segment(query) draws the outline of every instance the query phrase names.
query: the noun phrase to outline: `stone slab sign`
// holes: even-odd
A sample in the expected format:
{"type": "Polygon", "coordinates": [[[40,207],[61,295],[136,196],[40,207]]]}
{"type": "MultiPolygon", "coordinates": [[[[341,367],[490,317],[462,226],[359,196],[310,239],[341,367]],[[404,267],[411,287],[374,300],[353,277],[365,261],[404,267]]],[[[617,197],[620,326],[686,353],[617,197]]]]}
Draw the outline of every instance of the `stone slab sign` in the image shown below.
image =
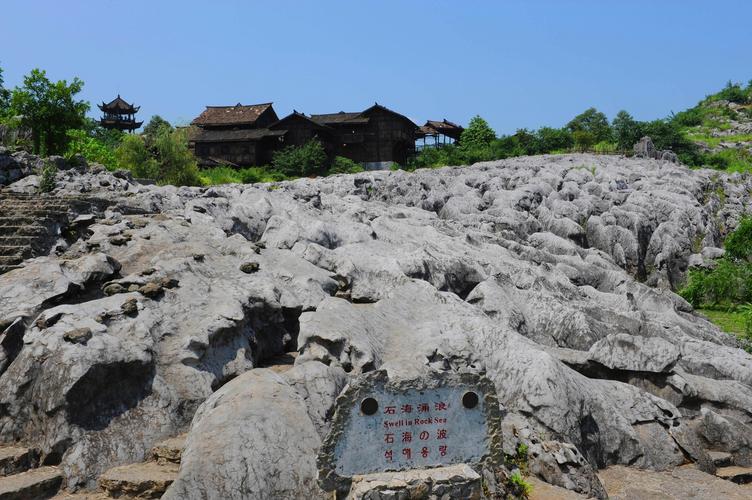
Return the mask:
{"type": "Polygon", "coordinates": [[[319,455],[319,478],[321,486],[327,490],[346,490],[353,476],[384,472],[447,466],[455,464],[481,465],[488,462],[500,463],[502,459],[499,405],[493,383],[486,378],[471,374],[451,374],[437,373],[417,379],[389,380],[385,371],[371,372],[350,385],[337,400],[333,425],[319,455]]]}

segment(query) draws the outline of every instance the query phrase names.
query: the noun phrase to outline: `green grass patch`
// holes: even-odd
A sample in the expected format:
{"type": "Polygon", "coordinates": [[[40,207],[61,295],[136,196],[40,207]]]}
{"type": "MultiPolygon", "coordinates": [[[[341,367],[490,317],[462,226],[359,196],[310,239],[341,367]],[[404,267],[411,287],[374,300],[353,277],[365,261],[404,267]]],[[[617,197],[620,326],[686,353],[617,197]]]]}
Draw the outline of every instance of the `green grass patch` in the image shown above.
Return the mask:
{"type": "Polygon", "coordinates": [[[746,319],[744,313],[734,310],[715,308],[702,308],[695,311],[705,316],[713,323],[717,325],[720,329],[727,333],[732,334],[743,339],[747,338],[745,330],[746,319]]]}
{"type": "Polygon", "coordinates": [[[744,134],[732,135],[721,137],[717,137],[702,133],[693,133],[691,132],[687,134],[687,138],[696,142],[702,142],[711,147],[717,147],[722,142],[752,142],[752,134],[744,134]]]}

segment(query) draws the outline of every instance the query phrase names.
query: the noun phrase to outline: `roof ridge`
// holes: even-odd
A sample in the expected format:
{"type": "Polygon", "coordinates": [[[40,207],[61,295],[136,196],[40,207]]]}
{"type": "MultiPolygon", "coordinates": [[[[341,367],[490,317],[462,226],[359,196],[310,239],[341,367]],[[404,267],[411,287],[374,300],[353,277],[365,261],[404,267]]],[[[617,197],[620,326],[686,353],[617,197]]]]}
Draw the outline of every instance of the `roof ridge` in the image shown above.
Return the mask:
{"type": "Polygon", "coordinates": [[[204,106],[207,108],[217,109],[222,108],[228,108],[245,107],[266,106],[271,105],[274,103],[272,102],[265,102],[267,103],[247,104],[249,105],[240,104],[240,103],[233,105],[210,106],[210,105],[204,106]]]}

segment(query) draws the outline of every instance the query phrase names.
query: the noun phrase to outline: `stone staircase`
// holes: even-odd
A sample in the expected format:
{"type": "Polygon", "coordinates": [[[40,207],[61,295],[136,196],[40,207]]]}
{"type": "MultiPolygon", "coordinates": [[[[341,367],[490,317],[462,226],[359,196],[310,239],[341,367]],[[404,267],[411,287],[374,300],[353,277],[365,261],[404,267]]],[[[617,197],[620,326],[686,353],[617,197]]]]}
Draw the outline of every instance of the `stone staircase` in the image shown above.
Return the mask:
{"type": "Polygon", "coordinates": [[[101,475],[98,481],[99,486],[109,498],[128,498],[151,499],[160,498],[177,476],[183,450],[185,443],[186,435],[184,434],[158,443],[151,451],[149,460],[144,462],[125,465],[112,468],[101,475]]]}
{"type": "Polygon", "coordinates": [[[33,451],[26,448],[14,446],[0,446],[0,500],[28,500],[47,499],[53,497],[58,491],[63,482],[63,476],[57,467],[51,466],[38,466],[38,457],[33,451]]]}
{"type": "Polygon", "coordinates": [[[726,452],[707,450],[716,468],[716,476],[722,479],[728,480],[738,484],[745,484],[752,483],[752,467],[746,467],[735,465],[733,455],[726,452]]]}
{"type": "Polygon", "coordinates": [[[151,451],[148,460],[143,462],[114,467],[103,473],[98,480],[100,491],[79,492],[71,493],[61,490],[64,480],[63,475],[57,466],[39,466],[39,457],[33,451],[26,448],[14,446],[0,446],[0,500],[41,500],[45,499],[64,500],[106,500],[112,498],[153,499],[160,498],[177,476],[186,436],[182,435],[159,442],[151,451]]]}
{"type": "Polygon", "coordinates": [[[67,225],[70,213],[74,209],[89,211],[92,203],[82,198],[73,196],[57,196],[11,192],[6,190],[0,190],[0,274],[19,268],[25,259],[46,254],[67,225]]]}

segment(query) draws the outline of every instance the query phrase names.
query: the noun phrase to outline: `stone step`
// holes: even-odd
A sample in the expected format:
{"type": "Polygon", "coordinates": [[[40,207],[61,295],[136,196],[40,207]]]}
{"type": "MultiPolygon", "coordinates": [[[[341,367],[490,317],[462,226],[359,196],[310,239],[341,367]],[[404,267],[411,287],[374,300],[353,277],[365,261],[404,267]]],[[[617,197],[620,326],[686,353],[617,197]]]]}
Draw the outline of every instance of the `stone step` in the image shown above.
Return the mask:
{"type": "Polygon", "coordinates": [[[0,446],[0,477],[3,477],[26,471],[33,467],[36,463],[37,459],[34,453],[27,448],[14,446],[0,446]]]}
{"type": "Polygon", "coordinates": [[[724,467],[732,465],[733,461],[733,456],[729,453],[720,451],[706,450],[713,462],[716,467],[724,467]]]}
{"type": "Polygon", "coordinates": [[[179,466],[173,463],[159,464],[155,462],[145,462],[115,467],[108,470],[99,477],[98,483],[100,487],[109,496],[115,498],[123,497],[149,499],[160,498],[178,475],[179,466]]]}
{"type": "Polygon", "coordinates": [[[3,266],[16,265],[22,262],[23,258],[17,255],[9,256],[0,255],[0,266],[3,266]]]}
{"type": "Polygon", "coordinates": [[[41,236],[46,234],[47,230],[44,226],[32,224],[30,225],[12,225],[0,225],[0,236],[41,236]]]}
{"type": "Polygon", "coordinates": [[[9,216],[0,211],[0,214],[4,214],[0,218],[0,227],[7,226],[16,226],[20,225],[24,226],[31,225],[35,224],[39,219],[35,217],[29,216],[9,216]]]}
{"type": "Polygon", "coordinates": [[[752,483],[752,467],[730,466],[718,468],[715,475],[720,478],[728,480],[738,484],[743,484],[752,483]]]}
{"type": "Polygon", "coordinates": [[[24,258],[30,256],[32,250],[30,246],[6,245],[0,245],[0,255],[5,256],[20,256],[24,258]]]}
{"type": "Polygon", "coordinates": [[[65,215],[67,208],[62,210],[53,210],[33,208],[17,208],[10,210],[4,210],[0,209],[0,213],[2,213],[6,216],[10,215],[17,216],[27,216],[39,218],[50,217],[59,217],[65,215]]]}
{"type": "Polygon", "coordinates": [[[13,475],[0,478],[0,500],[37,500],[48,499],[54,496],[58,491],[63,481],[63,476],[57,467],[46,466],[13,475]]]}
{"type": "Polygon", "coordinates": [[[39,239],[37,236],[27,236],[15,235],[13,236],[0,236],[0,247],[9,246],[29,246],[35,242],[39,239]]]}
{"type": "Polygon", "coordinates": [[[187,437],[187,434],[181,434],[158,443],[151,449],[151,456],[153,460],[162,465],[169,463],[180,464],[183,451],[187,437]]]}

